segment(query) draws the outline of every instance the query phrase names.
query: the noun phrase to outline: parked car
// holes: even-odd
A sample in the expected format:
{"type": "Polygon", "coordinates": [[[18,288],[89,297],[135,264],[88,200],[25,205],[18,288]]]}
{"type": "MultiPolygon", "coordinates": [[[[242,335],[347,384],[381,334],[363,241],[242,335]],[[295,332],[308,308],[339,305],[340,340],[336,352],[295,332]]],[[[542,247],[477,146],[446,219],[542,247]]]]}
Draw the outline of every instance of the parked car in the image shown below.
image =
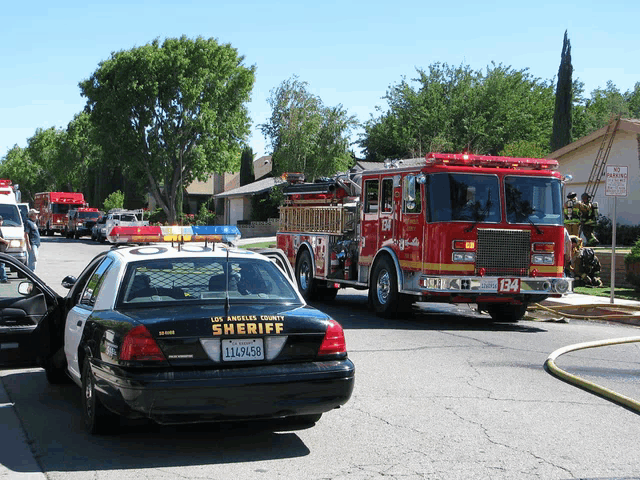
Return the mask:
{"type": "Polygon", "coordinates": [[[36,361],[43,366],[51,384],[70,379],[81,388],[82,415],[88,432],[99,433],[116,430],[119,417],[152,419],[160,424],[280,418],[312,425],[323,414],[348,402],[354,386],[355,368],[347,354],[343,329],[335,320],[305,303],[291,277],[275,264],[283,258],[282,252],[274,258],[222,244],[189,245],[160,243],[153,245],[117,247],[96,256],[78,277],[66,276],[62,283],[70,291],[64,299],[12,258],[0,253],[0,260],[22,269],[26,278],[0,291],[0,343],[13,345],[12,349],[0,349],[0,364],[15,365],[36,361]]]}
{"type": "Polygon", "coordinates": [[[83,236],[91,235],[93,226],[103,214],[99,209],[92,207],[83,207],[69,210],[67,224],[65,231],[66,238],[73,238],[78,239],[83,236]]]}

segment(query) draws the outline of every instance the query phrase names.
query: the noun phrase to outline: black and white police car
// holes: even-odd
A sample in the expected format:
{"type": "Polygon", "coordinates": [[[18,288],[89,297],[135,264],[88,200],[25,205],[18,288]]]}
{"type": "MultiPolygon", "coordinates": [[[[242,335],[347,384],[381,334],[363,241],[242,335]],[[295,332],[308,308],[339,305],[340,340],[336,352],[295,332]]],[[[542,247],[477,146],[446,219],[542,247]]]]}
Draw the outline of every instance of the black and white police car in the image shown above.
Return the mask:
{"type": "Polygon", "coordinates": [[[160,227],[115,227],[111,241],[128,243],[96,256],[78,277],[67,276],[62,283],[70,292],[62,299],[19,262],[1,254],[0,259],[23,275],[0,291],[0,365],[7,367],[36,362],[44,368],[51,384],[71,380],[82,388],[82,412],[87,429],[91,434],[112,431],[119,417],[148,418],[162,424],[255,419],[284,418],[313,424],[323,414],[348,402],[354,386],[355,368],[347,354],[343,329],[335,320],[306,304],[289,276],[267,256],[233,247],[223,242],[240,235],[236,227],[194,227],[190,230],[160,227]]]}

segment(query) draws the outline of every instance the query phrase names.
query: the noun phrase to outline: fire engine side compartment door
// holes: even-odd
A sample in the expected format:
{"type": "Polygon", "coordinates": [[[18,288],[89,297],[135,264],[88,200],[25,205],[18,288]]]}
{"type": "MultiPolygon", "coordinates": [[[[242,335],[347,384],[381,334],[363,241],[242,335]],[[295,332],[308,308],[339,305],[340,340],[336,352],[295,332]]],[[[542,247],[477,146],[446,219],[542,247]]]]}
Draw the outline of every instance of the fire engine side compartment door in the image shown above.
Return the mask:
{"type": "Polygon", "coordinates": [[[360,265],[364,266],[371,265],[378,248],[379,214],[379,198],[380,182],[377,177],[372,179],[365,179],[362,192],[363,202],[361,225],[361,234],[359,260],[360,265]]]}
{"type": "MultiPolygon", "coordinates": [[[[394,177],[383,177],[381,181],[380,201],[379,212],[379,220],[378,249],[386,246],[390,246],[395,243],[396,225],[396,219],[398,214],[397,205],[399,198],[394,197],[394,183],[399,183],[394,181],[394,177]]],[[[400,193],[396,194],[399,197],[400,193]]]]}
{"type": "MultiPolygon", "coordinates": [[[[423,185],[417,182],[417,176],[413,174],[408,174],[403,177],[402,184],[402,197],[399,201],[401,211],[400,215],[398,239],[398,255],[400,264],[402,269],[420,272],[422,269],[422,263],[424,259],[423,253],[426,249],[422,247],[427,239],[423,236],[425,220],[425,202],[422,194],[423,190],[423,185]]],[[[411,288],[408,284],[404,286],[411,288]]]]}

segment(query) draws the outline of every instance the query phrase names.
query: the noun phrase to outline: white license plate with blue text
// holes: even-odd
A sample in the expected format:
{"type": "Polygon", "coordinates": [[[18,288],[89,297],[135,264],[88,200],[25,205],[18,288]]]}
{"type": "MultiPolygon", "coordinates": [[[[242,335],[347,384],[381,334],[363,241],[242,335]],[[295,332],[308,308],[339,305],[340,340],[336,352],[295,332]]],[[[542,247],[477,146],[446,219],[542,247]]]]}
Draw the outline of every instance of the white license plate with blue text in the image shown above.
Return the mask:
{"type": "Polygon", "coordinates": [[[259,338],[254,338],[250,339],[228,339],[222,340],[222,361],[239,361],[260,360],[264,360],[264,352],[263,339],[259,338]]]}

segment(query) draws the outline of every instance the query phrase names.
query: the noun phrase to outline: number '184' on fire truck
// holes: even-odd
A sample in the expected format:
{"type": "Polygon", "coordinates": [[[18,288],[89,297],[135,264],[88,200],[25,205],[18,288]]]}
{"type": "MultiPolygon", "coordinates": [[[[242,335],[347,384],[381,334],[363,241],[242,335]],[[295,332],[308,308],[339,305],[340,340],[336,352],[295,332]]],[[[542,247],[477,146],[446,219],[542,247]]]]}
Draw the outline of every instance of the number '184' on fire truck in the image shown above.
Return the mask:
{"type": "Polygon", "coordinates": [[[290,183],[284,188],[285,204],[281,208],[277,243],[286,253],[294,268],[299,289],[306,298],[334,298],[339,288],[350,287],[369,290],[369,302],[379,315],[388,317],[417,301],[456,303],[475,303],[497,321],[517,321],[524,316],[528,304],[571,292],[572,280],[563,276],[564,242],[562,179],[556,160],[431,153],[424,158],[398,162],[387,162],[384,168],[340,175],[325,181],[313,183],[290,183]]]}

